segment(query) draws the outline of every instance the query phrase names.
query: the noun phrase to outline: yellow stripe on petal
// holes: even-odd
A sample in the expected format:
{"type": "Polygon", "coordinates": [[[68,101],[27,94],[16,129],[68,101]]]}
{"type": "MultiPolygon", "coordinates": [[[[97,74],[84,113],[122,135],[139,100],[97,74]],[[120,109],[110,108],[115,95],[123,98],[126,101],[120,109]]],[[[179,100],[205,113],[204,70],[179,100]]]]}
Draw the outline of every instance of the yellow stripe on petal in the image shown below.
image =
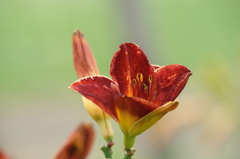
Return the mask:
{"type": "Polygon", "coordinates": [[[164,105],[159,107],[153,111],[143,117],[135,122],[131,127],[128,132],[128,135],[131,136],[136,136],[140,134],[149,128],[153,125],[159,120],[168,112],[173,110],[177,107],[179,103],[178,101],[173,101],[175,102],[170,101],[164,105]]]}

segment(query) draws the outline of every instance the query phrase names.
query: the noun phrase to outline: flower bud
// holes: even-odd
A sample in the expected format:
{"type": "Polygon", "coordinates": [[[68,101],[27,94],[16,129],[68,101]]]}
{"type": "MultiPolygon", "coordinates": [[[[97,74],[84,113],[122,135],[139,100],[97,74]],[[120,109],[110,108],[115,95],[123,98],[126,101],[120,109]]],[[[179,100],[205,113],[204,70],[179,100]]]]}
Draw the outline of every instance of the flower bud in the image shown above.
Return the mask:
{"type": "Polygon", "coordinates": [[[94,137],[94,130],[91,124],[87,123],[82,123],[72,134],[59,152],[54,159],[85,159],[92,145],[94,137]]]}
{"type": "MultiPolygon", "coordinates": [[[[77,73],[78,78],[82,78],[88,76],[95,75],[99,75],[99,73],[97,65],[93,55],[87,41],[84,37],[83,33],[78,30],[76,30],[73,35],[72,39],[73,55],[74,64],[76,73],[77,73]]],[[[83,97],[82,97],[85,108],[89,114],[98,124],[99,125],[103,135],[104,139],[108,141],[111,141],[113,137],[113,133],[110,116],[107,114],[101,109],[96,105],[89,100],[83,97]]]]}
{"type": "Polygon", "coordinates": [[[0,149],[0,159],[10,159],[6,153],[0,149]]]}

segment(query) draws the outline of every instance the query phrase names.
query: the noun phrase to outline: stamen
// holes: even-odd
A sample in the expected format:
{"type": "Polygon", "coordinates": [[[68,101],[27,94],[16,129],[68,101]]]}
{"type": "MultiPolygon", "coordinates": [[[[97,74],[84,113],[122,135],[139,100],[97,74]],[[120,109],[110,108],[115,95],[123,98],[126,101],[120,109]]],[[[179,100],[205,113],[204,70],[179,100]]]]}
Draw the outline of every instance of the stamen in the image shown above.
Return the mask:
{"type": "Polygon", "coordinates": [[[152,81],[152,76],[150,75],[148,79],[149,83],[153,82],[152,81]]]}
{"type": "Polygon", "coordinates": [[[149,94],[151,92],[152,86],[152,82],[153,80],[151,75],[150,74],[148,78],[149,84],[149,94]]]}
{"type": "Polygon", "coordinates": [[[136,79],[133,79],[133,85],[136,86],[137,84],[137,83],[136,79]]]}
{"type": "Polygon", "coordinates": [[[142,85],[145,91],[149,90],[148,89],[148,86],[146,84],[142,83],[142,85]]]}
{"type": "MultiPolygon", "coordinates": [[[[134,90],[134,96],[142,98],[147,98],[147,96],[149,93],[149,87],[150,85],[148,87],[148,82],[147,84],[143,83],[143,74],[141,73],[137,73],[136,75],[136,79],[133,79],[132,84],[133,82],[134,90]]],[[[148,79],[149,85],[150,83],[151,85],[152,80],[152,76],[149,76],[148,79]]]]}
{"type": "Polygon", "coordinates": [[[139,73],[136,75],[136,79],[139,80],[142,84],[143,80],[143,74],[139,73]]]}

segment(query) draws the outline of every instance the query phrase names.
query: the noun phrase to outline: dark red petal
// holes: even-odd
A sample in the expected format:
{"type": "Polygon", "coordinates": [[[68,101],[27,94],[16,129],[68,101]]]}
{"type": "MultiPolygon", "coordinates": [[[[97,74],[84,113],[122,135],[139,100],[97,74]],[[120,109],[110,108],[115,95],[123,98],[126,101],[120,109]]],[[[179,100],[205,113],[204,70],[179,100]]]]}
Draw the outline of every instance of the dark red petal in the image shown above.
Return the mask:
{"type": "Polygon", "coordinates": [[[118,96],[118,98],[115,98],[116,103],[119,110],[121,110],[121,112],[126,112],[126,111],[133,115],[138,117],[138,119],[142,118],[142,117],[151,112],[157,108],[158,108],[158,106],[146,100],[136,97],[118,96]]]}
{"type": "Polygon", "coordinates": [[[156,70],[157,84],[157,89],[156,96],[153,102],[158,105],[160,106],[170,101],[174,101],[175,99],[180,93],[185,86],[187,82],[190,75],[192,74],[189,69],[184,66],[176,64],[172,64],[174,65],[170,65],[164,66],[156,70]]]}
{"type": "Polygon", "coordinates": [[[97,105],[103,110],[110,115],[113,119],[117,120],[114,104],[114,100],[113,95],[111,90],[111,86],[112,80],[106,77],[102,76],[90,76],[88,77],[79,79],[79,80],[75,82],[70,86],[68,87],[79,93],[85,97],[90,100],[97,105]]]}
{"type": "Polygon", "coordinates": [[[113,79],[117,84],[118,82],[119,88],[121,93],[128,96],[132,96],[133,94],[133,79],[136,79],[136,75],[140,72],[143,76],[143,84],[144,82],[147,86],[148,85],[148,81],[149,75],[153,75],[154,68],[150,65],[146,56],[143,52],[140,47],[135,44],[131,43],[125,43],[121,45],[120,44],[120,49],[116,52],[112,60],[111,64],[110,73],[113,79]]]}

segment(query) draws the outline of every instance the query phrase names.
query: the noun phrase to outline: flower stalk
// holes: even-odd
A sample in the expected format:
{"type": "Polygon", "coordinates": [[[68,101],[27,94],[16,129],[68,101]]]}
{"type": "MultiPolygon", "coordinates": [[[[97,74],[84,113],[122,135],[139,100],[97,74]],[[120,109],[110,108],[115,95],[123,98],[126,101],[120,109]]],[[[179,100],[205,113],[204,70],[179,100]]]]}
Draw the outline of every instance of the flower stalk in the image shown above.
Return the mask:
{"type": "Polygon", "coordinates": [[[125,149],[127,152],[130,151],[133,146],[134,145],[136,136],[129,136],[126,134],[124,134],[124,143],[125,149]]]}
{"type": "Polygon", "coordinates": [[[112,159],[112,153],[113,153],[111,148],[113,148],[111,147],[115,144],[112,142],[108,142],[107,146],[103,145],[102,147],[101,145],[101,150],[102,150],[104,154],[106,159],[112,159]]]}

